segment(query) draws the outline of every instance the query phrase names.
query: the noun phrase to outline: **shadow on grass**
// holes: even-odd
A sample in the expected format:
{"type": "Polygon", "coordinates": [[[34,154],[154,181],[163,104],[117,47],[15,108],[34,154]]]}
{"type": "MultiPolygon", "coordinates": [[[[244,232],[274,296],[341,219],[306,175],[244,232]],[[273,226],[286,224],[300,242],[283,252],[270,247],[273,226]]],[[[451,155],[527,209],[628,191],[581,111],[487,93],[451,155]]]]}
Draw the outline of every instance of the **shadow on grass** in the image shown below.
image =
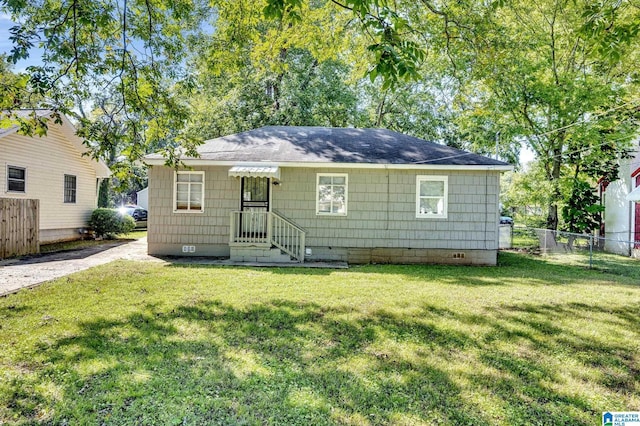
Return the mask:
{"type": "Polygon", "coordinates": [[[618,256],[609,254],[596,253],[593,258],[593,268],[600,271],[613,274],[635,278],[640,281],[640,260],[634,258],[618,256]]]}
{"type": "MultiPolygon", "coordinates": [[[[558,263],[555,259],[507,252],[499,252],[498,266],[444,265],[420,264],[416,265],[379,264],[369,265],[352,265],[347,269],[329,269],[290,267],[263,267],[215,265],[191,262],[182,258],[166,266],[170,268],[193,269],[201,268],[206,269],[240,268],[253,269],[277,275],[327,276],[346,272],[356,274],[375,274],[396,275],[407,280],[424,282],[433,285],[437,283],[452,285],[475,287],[488,286],[504,286],[521,284],[550,286],[580,283],[580,277],[592,278],[597,275],[602,275],[602,271],[587,269],[584,265],[558,263]]],[[[620,281],[619,285],[630,285],[636,287],[640,285],[636,280],[625,283],[620,281]]]]}
{"type": "Polygon", "coordinates": [[[568,253],[556,252],[543,255],[539,254],[531,256],[524,256],[512,252],[504,251],[500,253],[499,259],[505,259],[509,264],[514,262],[521,263],[525,258],[532,262],[542,262],[546,265],[565,268],[572,268],[577,271],[584,270],[621,276],[640,280],[640,260],[631,257],[596,251],[590,256],[589,251],[576,249],[568,253]]]}
{"type": "MultiPolygon", "coordinates": [[[[5,319],[9,319],[9,318],[22,316],[33,310],[33,308],[22,305],[21,306],[11,305],[6,306],[0,306],[0,320],[5,319]]],[[[1,330],[1,323],[0,328],[1,330]]]]}
{"type": "Polygon", "coordinates": [[[640,330],[640,313],[636,307],[632,306],[615,307],[599,306],[594,306],[582,303],[570,303],[564,306],[548,305],[529,305],[514,307],[508,307],[500,310],[501,315],[512,323],[518,323],[540,331],[544,334],[556,334],[553,344],[548,344],[544,346],[538,341],[538,345],[548,351],[564,351],[568,354],[572,354],[583,363],[599,369],[606,374],[602,384],[607,387],[614,388],[620,392],[632,394],[636,392],[637,381],[640,377],[640,367],[636,359],[636,353],[623,344],[626,340],[613,337],[605,343],[589,335],[580,334],[578,330],[569,331],[552,325],[566,317],[591,322],[597,315],[601,324],[619,329],[636,331],[640,330]],[[529,315],[522,319],[521,312],[525,312],[529,315]]]}
{"type": "Polygon", "coordinates": [[[567,316],[585,318],[595,314],[607,314],[624,326],[639,328],[638,313],[625,309],[602,312],[590,305],[525,305],[503,306],[483,315],[461,313],[427,304],[420,313],[406,314],[385,311],[365,312],[350,307],[326,308],[316,304],[275,300],[240,309],[213,299],[195,300],[166,311],[149,304],[120,320],[98,319],[81,324],[78,332],[41,343],[33,360],[25,360],[32,374],[15,376],[5,387],[6,418],[56,423],[169,424],[324,424],[347,423],[372,424],[403,423],[456,424],[593,424],[602,410],[563,383],[562,368],[547,361],[567,356],[603,374],[597,386],[612,388],[618,393],[633,392],[638,383],[638,369],[629,363],[635,358],[631,347],[596,340],[554,322],[567,316]],[[618,380],[609,379],[612,367],[618,370],[618,380]],[[458,369],[447,369],[447,365],[460,361],[458,369]],[[454,329],[446,325],[453,322],[463,325],[454,329]],[[483,404],[469,395],[487,399],[483,404]]]}
{"type": "MultiPolygon", "coordinates": [[[[35,380],[54,379],[68,398],[57,408],[53,422],[76,422],[233,424],[237,423],[322,424],[351,420],[378,423],[406,416],[424,419],[425,414],[443,412],[437,416],[455,423],[472,423],[483,419],[467,412],[458,399],[459,390],[443,372],[425,362],[410,364],[379,354],[368,354],[365,348],[377,338],[375,328],[386,325],[395,331],[398,325],[382,316],[375,325],[363,320],[355,321],[326,318],[327,313],[336,314],[341,312],[327,311],[314,304],[297,304],[280,301],[239,310],[215,301],[204,301],[191,306],[180,306],[170,312],[158,312],[151,308],[120,321],[98,320],[84,324],[79,335],[60,339],[51,345],[38,348],[45,371],[35,380]],[[401,381],[385,379],[373,384],[371,378],[393,372],[407,376],[401,381]],[[361,355],[365,365],[344,368],[343,361],[361,355]],[[52,366],[65,366],[61,371],[52,366]]],[[[18,386],[14,381],[14,391],[9,406],[13,413],[24,418],[35,418],[34,408],[44,402],[38,392],[26,399],[35,384],[18,386]]],[[[434,330],[425,330],[426,336],[438,335],[434,330]]],[[[453,339],[439,344],[457,344],[453,339]]]]}
{"type": "Polygon", "coordinates": [[[281,266],[271,266],[267,267],[263,266],[239,265],[230,265],[210,263],[209,260],[218,260],[223,261],[229,259],[224,257],[211,257],[207,258],[189,257],[162,256],[161,258],[169,263],[165,266],[169,268],[186,269],[243,269],[249,269],[259,271],[264,271],[276,274],[291,275],[304,274],[302,275],[327,276],[339,271],[344,271],[346,268],[326,268],[291,266],[284,264],[281,266]]]}

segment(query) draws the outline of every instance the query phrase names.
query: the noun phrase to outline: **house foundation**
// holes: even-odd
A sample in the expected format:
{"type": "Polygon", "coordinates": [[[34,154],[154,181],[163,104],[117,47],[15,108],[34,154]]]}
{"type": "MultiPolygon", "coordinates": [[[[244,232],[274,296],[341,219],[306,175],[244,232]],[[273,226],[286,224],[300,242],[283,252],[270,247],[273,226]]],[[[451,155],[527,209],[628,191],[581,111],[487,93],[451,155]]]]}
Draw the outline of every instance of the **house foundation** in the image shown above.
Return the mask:
{"type": "Polygon", "coordinates": [[[467,250],[445,249],[423,249],[401,248],[345,248],[311,247],[312,255],[304,258],[309,261],[345,261],[351,264],[441,264],[464,265],[479,265],[496,266],[498,250],[467,250]]]}

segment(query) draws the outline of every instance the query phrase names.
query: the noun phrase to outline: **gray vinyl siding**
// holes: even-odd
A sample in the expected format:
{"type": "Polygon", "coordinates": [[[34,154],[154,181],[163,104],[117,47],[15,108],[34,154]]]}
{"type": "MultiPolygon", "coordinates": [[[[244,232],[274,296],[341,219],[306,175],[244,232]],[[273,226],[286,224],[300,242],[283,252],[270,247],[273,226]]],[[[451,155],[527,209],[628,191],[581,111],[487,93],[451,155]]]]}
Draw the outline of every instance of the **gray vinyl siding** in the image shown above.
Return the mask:
{"type": "MultiPolygon", "coordinates": [[[[306,230],[306,246],[311,247],[392,248],[471,250],[498,250],[498,209],[499,171],[448,171],[304,168],[281,167],[280,185],[271,187],[272,210],[306,230]],[[446,219],[416,218],[416,179],[417,175],[431,175],[448,176],[448,215],[446,219]],[[316,216],[316,173],[348,173],[348,216],[316,216]]],[[[223,255],[228,252],[230,211],[239,210],[240,190],[240,178],[228,178],[229,167],[197,167],[192,170],[205,170],[205,188],[204,213],[173,213],[174,170],[167,167],[153,166],[149,173],[149,251],[153,254],[181,254],[165,252],[170,245],[191,244],[208,246],[202,253],[223,255]]]]}
{"type": "Polygon", "coordinates": [[[281,169],[282,185],[275,187],[272,199],[273,209],[296,223],[307,231],[307,246],[372,248],[377,247],[459,249],[497,249],[499,172],[384,170],[360,169],[281,169]],[[315,211],[316,183],[316,173],[348,173],[348,216],[318,216],[315,211]],[[416,218],[416,179],[418,175],[448,176],[448,215],[447,219],[416,218]]]}
{"type": "MultiPolygon", "coordinates": [[[[204,182],[205,186],[204,205],[204,213],[174,213],[173,197],[174,191],[174,170],[170,168],[154,166],[149,168],[149,200],[148,234],[149,252],[153,254],[158,252],[154,247],[173,245],[209,245],[226,247],[220,253],[210,252],[205,254],[218,254],[223,255],[228,253],[230,211],[238,210],[239,200],[240,184],[238,179],[228,177],[228,167],[209,167],[193,169],[205,171],[204,182]]],[[[177,252],[161,254],[181,254],[177,252]]]]}

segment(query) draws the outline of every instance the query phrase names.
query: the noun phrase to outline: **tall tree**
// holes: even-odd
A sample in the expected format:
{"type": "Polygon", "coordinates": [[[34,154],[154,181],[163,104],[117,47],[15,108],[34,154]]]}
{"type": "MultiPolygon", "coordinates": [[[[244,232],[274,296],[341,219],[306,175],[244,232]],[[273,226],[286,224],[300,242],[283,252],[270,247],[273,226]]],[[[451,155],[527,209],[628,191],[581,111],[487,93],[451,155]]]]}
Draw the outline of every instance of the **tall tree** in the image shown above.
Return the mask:
{"type": "Polygon", "coordinates": [[[557,229],[563,182],[574,182],[576,190],[602,171],[615,171],[614,160],[625,148],[637,129],[640,56],[639,50],[640,8],[631,0],[493,0],[417,0],[179,0],[168,3],[158,0],[39,0],[27,3],[22,0],[0,0],[0,8],[14,18],[12,60],[22,59],[37,42],[44,48],[43,65],[31,68],[28,88],[42,97],[44,106],[74,113],[73,104],[80,104],[102,92],[112,94],[105,121],[86,123],[87,134],[116,132],[121,137],[131,159],[141,156],[149,147],[163,147],[172,161],[176,142],[192,149],[194,140],[182,129],[193,116],[201,123],[214,116],[213,131],[265,123],[344,123],[344,117],[334,106],[351,105],[351,87],[380,87],[380,92],[359,93],[360,120],[427,133],[419,118],[424,117],[437,128],[438,139],[486,153],[492,152],[498,131],[501,156],[513,159],[521,142],[535,152],[552,188],[546,226],[557,229]],[[353,85],[366,72],[373,86],[353,85]],[[434,92],[434,81],[446,90],[440,96],[434,92]],[[344,85],[346,70],[352,70],[352,79],[344,85]],[[193,114],[193,108],[203,108],[204,114],[193,114]],[[200,90],[202,95],[194,98],[192,90],[200,90]],[[341,99],[335,92],[349,95],[341,99]]]}
{"type": "Polygon", "coordinates": [[[269,3],[265,1],[242,0],[233,2],[215,1],[216,15],[212,23],[216,30],[212,37],[198,40],[193,44],[192,64],[199,94],[192,98],[193,114],[190,127],[201,137],[211,137],[266,125],[317,125],[344,126],[353,124],[357,101],[351,76],[358,34],[352,33],[348,19],[352,16],[344,11],[323,7],[321,3],[303,5],[300,12],[306,17],[304,21],[286,11],[272,19],[265,18],[264,12],[269,3]]]}
{"type": "MultiPolygon", "coordinates": [[[[600,2],[585,0],[494,1],[462,0],[434,2],[423,0],[417,2],[374,0],[332,0],[329,5],[350,10],[362,23],[363,32],[371,35],[369,50],[375,53],[369,73],[372,80],[380,75],[386,87],[396,87],[400,76],[421,79],[420,64],[429,52],[428,67],[439,62],[450,64],[442,75],[443,80],[452,77],[459,82],[452,104],[457,116],[453,119],[456,134],[475,140],[476,147],[493,145],[496,133],[500,132],[501,151],[513,156],[519,143],[524,142],[536,153],[552,187],[552,196],[548,208],[547,227],[557,229],[559,220],[558,207],[563,198],[561,181],[577,169],[579,178],[573,180],[576,185],[590,175],[586,173],[588,157],[598,156],[606,160],[604,170],[615,170],[615,158],[625,152],[637,129],[639,52],[640,8],[629,0],[607,0],[600,2]]],[[[304,2],[300,0],[268,0],[273,7],[280,6],[288,10],[299,8],[304,2]]]]}
{"type": "MultiPolygon", "coordinates": [[[[168,3],[158,0],[126,0],[122,1],[102,0],[36,0],[27,2],[20,0],[1,0],[0,11],[9,14],[16,25],[10,30],[13,49],[8,58],[14,63],[31,55],[36,47],[41,54],[41,64],[28,67],[29,80],[24,88],[40,98],[39,107],[48,108],[74,116],[85,126],[90,124],[82,110],[93,105],[95,98],[107,93],[112,95],[108,115],[121,117],[127,122],[125,137],[132,156],[141,156],[146,150],[146,142],[155,137],[154,133],[148,131],[148,123],[179,128],[187,116],[182,100],[175,96],[174,86],[186,80],[184,65],[186,38],[200,31],[201,13],[208,13],[208,6],[199,0],[178,0],[168,3]]],[[[105,155],[111,147],[96,144],[96,155],[105,155]]],[[[10,91],[2,85],[0,98],[4,98],[10,91]]],[[[105,126],[102,130],[118,132],[117,126],[105,126]]],[[[11,109],[25,106],[19,102],[11,109]]]]}
{"type": "MultiPolygon", "coordinates": [[[[634,118],[639,106],[637,101],[638,85],[633,75],[640,65],[637,54],[638,42],[636,38],[639,14],[628,2],[605,2],[595,9],[590,1],[540,0],[535,2],[504,2],[484,18],[490,31],[474,35],[474,71],[471,75],[478,91],[467,96],[467,102],[477,105],[471,111],[485,110],[502,122],[508,134],[523,138],[538,157],[552,188],[552,198],[548,210],[547,227],[556,229],[558,225],[558,202],[562,199],[561,182],[566,173],[586,174],[591,177],[596,173],[614,169],[617,156],[624,153],[637,128],[634,118]],[[601,30],[616,34],[615,45],[609,50],[602,49],[601,30]],[[597,172],[592,170],[587,174],[587,165],[594,156],[605,160],[597,172]]],[[[575,178],[576,185],[584,179],[575,178]]]]}
{"type": "Polygon", "coordinates": [[[335,60],[328,60],[320,62],[306,50],[298,49],[289,49],[283,61],[284,69],[280,72],[261,70],[250,64],[238,70],[227,70],[213,76],[209,73],[200,74],[199,94],[192,99],[193,113],[190,122],[190,128],[194,134],[201,138],[206,138],[243,131],[266,125],[296,125],[347,126],[353,124],[356,112],[357,98],[353,87],[347,83],[349,69],[345,64],[335,60]]]}

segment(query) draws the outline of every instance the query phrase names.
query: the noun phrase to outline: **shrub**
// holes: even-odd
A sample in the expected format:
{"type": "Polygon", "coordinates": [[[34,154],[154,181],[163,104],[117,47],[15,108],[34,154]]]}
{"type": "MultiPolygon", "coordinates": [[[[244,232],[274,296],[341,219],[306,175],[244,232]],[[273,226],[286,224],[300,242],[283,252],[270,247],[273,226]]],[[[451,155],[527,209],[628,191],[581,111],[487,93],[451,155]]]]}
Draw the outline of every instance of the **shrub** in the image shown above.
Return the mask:
{"type": "Polygon", "coordinates": [[[122,215],[116,209],[98,208],[93,211],[88,225],[95,231],[97,237],[104,237],[111,238],[118,234],[125,234],[131,232],[135,227],[135,222],[133,218],[127,215],[122,215]]]}
{"type": "Polygon", "coordinates": [[[135,229],[136,225],[135,221],[131,216],[127,215],[120,215],[121,223],[120,221],[121,229],[120,233],[123,234],[127,234],[135,229]]]}

